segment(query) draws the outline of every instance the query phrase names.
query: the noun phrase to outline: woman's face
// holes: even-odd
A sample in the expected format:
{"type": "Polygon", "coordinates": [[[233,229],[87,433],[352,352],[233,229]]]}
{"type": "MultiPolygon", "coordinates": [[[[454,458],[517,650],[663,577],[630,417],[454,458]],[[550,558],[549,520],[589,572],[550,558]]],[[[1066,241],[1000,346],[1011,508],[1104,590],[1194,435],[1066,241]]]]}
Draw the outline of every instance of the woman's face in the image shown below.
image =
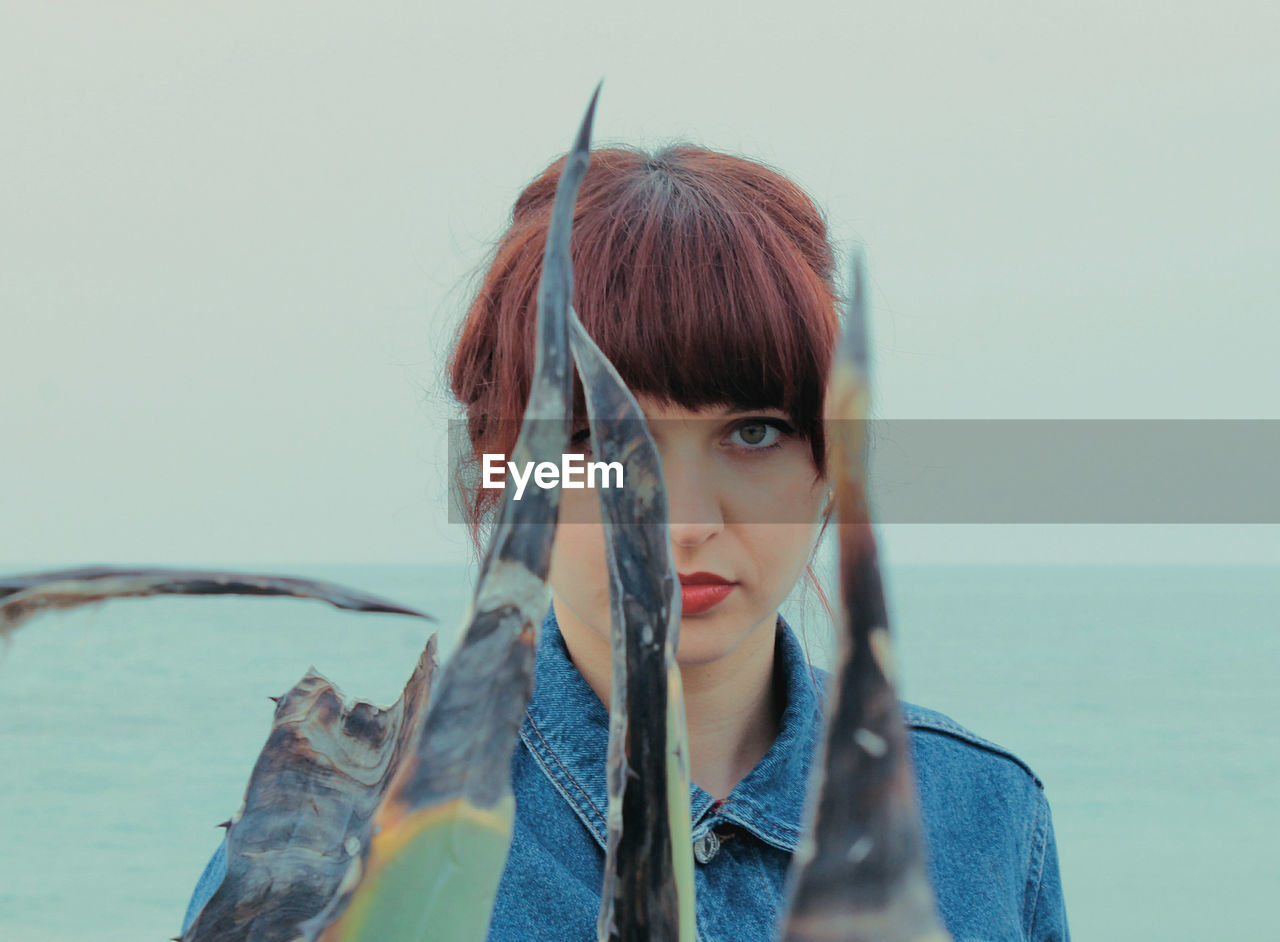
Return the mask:
{"type": "MultiPolygon", "coordinates": [[[[707,586],[684,585],[677,660],[683,668],[706,665],[733,654],[748,639],[760,640],[764,631],[771,646],[778,609],[805,569],[818,535],[826,500],[825,483],[815,467],[809,443],[795,434],[784,411],[709,407],[694,411],[640,396],[639,400],[659,451],[668,502],[672,559],[683,584],[690,575],[707,586]]],[[[611,622],[605,542],[596,490],[568,488],[561,493],[560,523],[556,534],[550,574],[557,618],[568,638],[589,631],[608,643],[611,622]]]]}

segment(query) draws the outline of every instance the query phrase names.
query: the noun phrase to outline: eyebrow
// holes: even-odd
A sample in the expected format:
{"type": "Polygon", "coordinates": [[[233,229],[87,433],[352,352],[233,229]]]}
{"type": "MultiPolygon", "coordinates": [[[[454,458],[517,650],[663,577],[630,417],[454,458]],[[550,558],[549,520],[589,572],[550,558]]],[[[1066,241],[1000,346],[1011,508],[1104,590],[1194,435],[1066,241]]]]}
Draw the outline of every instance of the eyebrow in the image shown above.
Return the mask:
{"type": "Polygon", "coordinates": [[[742,415],[754,415],[764,413],[774,412],[786,414],[786,410],[776,406],[759,406],[752,408],[747,408],[733,407],[726,410],[723,417],[732,417],[742,415]]]}

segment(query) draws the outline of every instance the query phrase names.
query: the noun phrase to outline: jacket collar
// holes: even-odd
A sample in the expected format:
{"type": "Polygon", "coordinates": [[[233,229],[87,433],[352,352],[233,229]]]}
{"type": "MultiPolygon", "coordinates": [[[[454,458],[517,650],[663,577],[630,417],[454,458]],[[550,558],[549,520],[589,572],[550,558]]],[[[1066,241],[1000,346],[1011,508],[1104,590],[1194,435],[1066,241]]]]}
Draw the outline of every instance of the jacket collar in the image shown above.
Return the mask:
{"type": "MultiPolygon", "coordinates": [[[[810,666],[793,631],[780,616],[777,625],[774,678],[785,687],[785,704],[779,735],[766,755],[723,801],[716,802],[708,792],[693,783],[690,789],[691,823],[695,839],[722,822],[732,823],[766,843],[788,852],[794,852],[803,826],[804,802],[812,758],[822,722],[821,688],[826,675],[810,666]]],[[[604,849],[606,843],[608,711],[571,661],[552,609],[543,623],[536,659],[534,694],[526,710],[521,737],[552,782],[604,849]]]]}

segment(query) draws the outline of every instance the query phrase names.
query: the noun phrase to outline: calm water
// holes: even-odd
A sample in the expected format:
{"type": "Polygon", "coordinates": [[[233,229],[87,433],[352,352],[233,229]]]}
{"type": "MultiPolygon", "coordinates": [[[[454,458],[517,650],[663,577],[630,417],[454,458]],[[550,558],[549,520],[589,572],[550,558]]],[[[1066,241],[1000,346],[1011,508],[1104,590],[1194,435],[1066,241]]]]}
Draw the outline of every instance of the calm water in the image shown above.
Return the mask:
{"type": "MultiPolygon", "coordinates": [[[[1023,756],[1044,779],[1054,813],[1073,935],[1080,940],[1280,938],[1267,903],[1280,875],[1280,702],[1275,683],[1280,655],[1280,571],[1271,569],[906,567],[887,574],[906,698],[942,711],[1023,756]]],[[[339,613],[317,603],[277,600],[164,599],[117,602],[92,611],[44,617],[17,633],[0,674],[0,939],[13,942],[163,939],[176,933],[190,889],[222,833],[214,825],[234,812],[273,715],[268,695],[282,693],[313,664],[350,694],[385,703],[395,699],[431,629],[407,619],[339,613]]],[[[468,576],[463,568],[305,567],[294,572],[342,580],[438,614],[444,650],[467,604],[468,576]]],[[[809,627],[817,661],[823,658],[820,631],[809,627]]]]}

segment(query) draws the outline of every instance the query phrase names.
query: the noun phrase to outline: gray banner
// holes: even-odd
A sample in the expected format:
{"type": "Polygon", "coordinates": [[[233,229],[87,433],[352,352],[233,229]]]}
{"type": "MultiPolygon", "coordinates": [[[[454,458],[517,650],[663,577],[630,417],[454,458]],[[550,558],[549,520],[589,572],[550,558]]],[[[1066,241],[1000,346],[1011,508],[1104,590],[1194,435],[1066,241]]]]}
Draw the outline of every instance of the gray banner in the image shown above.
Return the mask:
{"type": "MultiPolygon", "coordinates": [[[[1043,524],[1280,524],[1280,420],[1214,420],[873,420],[866,425],[869,449],[868,494],[875,520],[886,523],[1043,524]]],[[[463,422],[451,427],[449,465],[455,482],[468,489],[479,483],[479,469],[468,465],[470,454],[463,422]]],[[[705,433],[691,432],[689,422],[670,434],[705,434],[711,442],[727,423],[708,419],[705,433]]],[[[450,521],[464,521],[456,491],[450,509],[450,521]]],[[[650,423],[659,444],[667,434],[659,423],[650,423]]],[[[832,444],[841,430],[828,422],[826,435],[832,444]]]]}

